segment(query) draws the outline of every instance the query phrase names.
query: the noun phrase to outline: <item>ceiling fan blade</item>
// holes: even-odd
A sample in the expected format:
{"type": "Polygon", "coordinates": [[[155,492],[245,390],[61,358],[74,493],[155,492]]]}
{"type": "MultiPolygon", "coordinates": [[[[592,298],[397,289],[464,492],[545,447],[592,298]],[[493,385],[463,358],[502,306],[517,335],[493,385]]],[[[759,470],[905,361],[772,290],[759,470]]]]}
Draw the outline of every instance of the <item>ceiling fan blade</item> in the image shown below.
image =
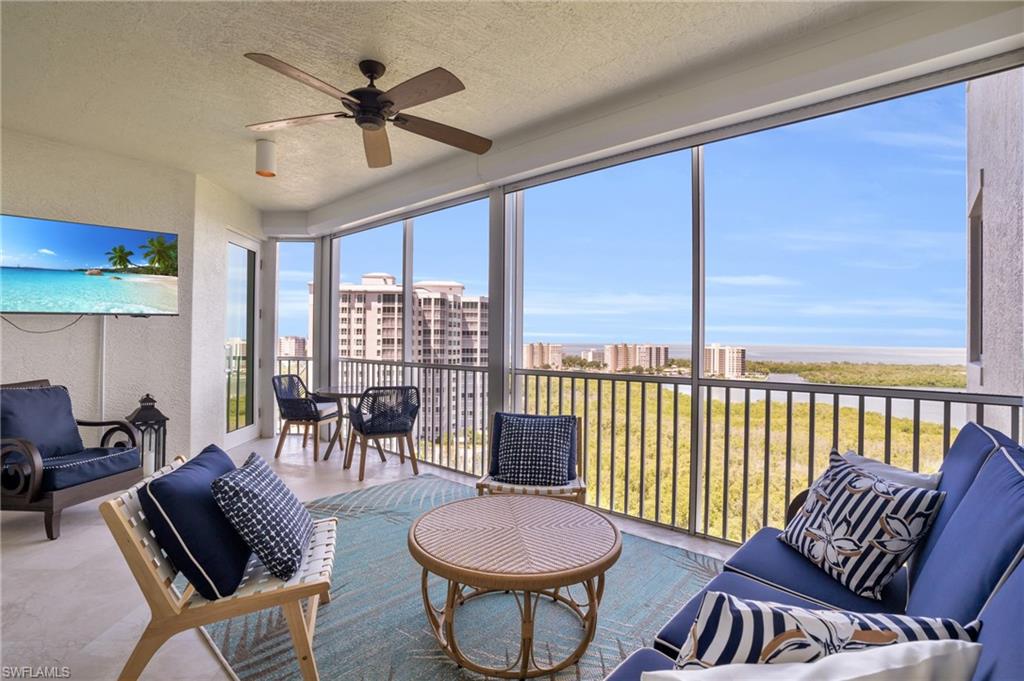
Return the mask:
{"type": "Polygon", "coordinates": [[[394,120],[394,124],[400,128],[419,135],[477,154],[484,154],[492,147],[492,141],[469,132],[426,119],[400,113],[394,120]]]}
{"type": "Polygon", "coordinates": [[[402,82],[380,95],[380,101],[391,102],[390,111],[395,112],[409,108],[450,95],[465,89],[464,84],[455,76],[444,68],[438,67],[402,82]]]}
{"type": "Polygon", "coordinates": [[[376,131],[370,131],[363,128],[363,135],[364,149],[369,168],[378,168],[390,166],[392,162],[389,140],[387,135],[386,128],[382,128],[376,131]]]}
{"type": "Polygon", "coordinates": [[[245,126],[248,129],[255,132],[261,132],[277,130],[306,125],[323,121],[330,121],[338,118],[351,116],[346,112],[335,112],[288,118],[252,124],[245,126]]]}
{"type": "Polygon", "coordinates": [[[337,99],[353,103],[358,103],[356,100],[343,91],[307,73],[268,54],[260,53],[245,53],[245,57],[326,94],[337,99]]]}

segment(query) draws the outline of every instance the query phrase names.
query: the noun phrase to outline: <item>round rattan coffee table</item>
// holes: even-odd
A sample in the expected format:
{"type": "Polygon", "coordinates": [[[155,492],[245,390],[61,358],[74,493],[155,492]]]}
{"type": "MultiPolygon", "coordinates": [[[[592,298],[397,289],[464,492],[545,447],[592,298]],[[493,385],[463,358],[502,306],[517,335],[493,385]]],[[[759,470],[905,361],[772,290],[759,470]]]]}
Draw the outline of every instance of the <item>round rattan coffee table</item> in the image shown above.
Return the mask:
{"type": "Polygon", "coordinates": [[[578,503],[539,496],[511,495],[491,495],[456,501],[434,509],[419,517],[409,530],[408,545],[412,557],[423,566],[421,588],[427,619],[442,650],[460,666],[482,674],[505,678],[527,678],[550,674],[577,663],[596,633],[598,608],[604,589],[604,573],[617,561],[621,552],[621,539],[618,529],[602,515],[578,503]],[[493,668],[473,662],[462,653],[455,636],[454,621],[457,608],[470,599],[496,592],[512,593],[521,614],[520,648],[518,656],[505,667],[493,668]],[[584,637],[571,654],[559,663],[543,667],[534,656],[534,617],[542,595],[567,607],[581,620],[584,637]],[[448,581],[444,607],[435,608],[427,591],[430,572],[448,581]],[[583,601],[574,598],[568,586],[581,585],[586,596],[583,601]]]}

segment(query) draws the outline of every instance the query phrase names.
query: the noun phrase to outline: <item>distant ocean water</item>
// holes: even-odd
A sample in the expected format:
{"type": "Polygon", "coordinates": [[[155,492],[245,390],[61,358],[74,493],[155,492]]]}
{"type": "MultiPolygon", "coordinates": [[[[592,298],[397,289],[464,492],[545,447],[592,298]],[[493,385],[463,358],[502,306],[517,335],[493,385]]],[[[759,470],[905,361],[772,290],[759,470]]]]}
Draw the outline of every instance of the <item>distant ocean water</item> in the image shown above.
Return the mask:
{"type": "Polygon", "coordinates": [[[0,308],[5,312],[71,313],[78,314],[106,313],[111,314],[178,314],[177,284],[174,278],[124,273],[105,273],[101,276],[87,275],[82,271],[52,270],[47,269],[0,267],[0,308]]]}
{"type": "MultiPolygon", "coordinates": [[[[966,360],[965,348],[921,347],[856,347],[813,345],[743,345],[747,350],[747,360],[825,362],[882,363],[897,364],[938,364],[963,365],[966,360]]],[[[592,348],[603,350],[603,344],[564,343],[562,351],[566,354],[578,354],[584,350],[592,348]]],[[[668,344],[670,358],[690,358],[690,346],[686,344],[668,344]]]]}

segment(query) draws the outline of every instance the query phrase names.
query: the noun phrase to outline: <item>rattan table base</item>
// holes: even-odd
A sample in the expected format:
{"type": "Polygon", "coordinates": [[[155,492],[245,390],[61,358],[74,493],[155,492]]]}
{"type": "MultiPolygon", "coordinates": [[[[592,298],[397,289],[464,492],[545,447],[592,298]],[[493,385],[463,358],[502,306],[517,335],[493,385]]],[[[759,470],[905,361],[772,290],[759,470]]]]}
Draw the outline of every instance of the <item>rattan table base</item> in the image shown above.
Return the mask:
{"type": "Polygon", "coordinates": [[[527,591],[480,588],[448,580],[445,602],[442,608],[436,608],[430,598],[428,588],[429,571],[424,568],[422,572],[422,595],[427,618],[433,633],[442,650],[458,665],[475,672],[493,677],[524,679],[552,674],[577,663],[586,651],[597,631],[598,608],[604,589],[604,574],[581,583],[588,599],[584,602],[576,601],[568,588],[544,589],[537,591],[527,591]],[[455,616],[459,607],[471,599],[495,593],[511,594],[515,599],[521,618],[520,644],[517,656],[506,667],[489,667],[473,662],[461,652],[455,634],[455,616]],[[545,666],[539,663],[535,654],[534,624],[537,607],[542,596],[564,605],[578,617],[583,627],[583,637],[573,652],[560,662],[545,666]]]}
{"type": "Polygon", "coordinates": [[[459,666],[490,677],[523,679],[549,675],[578,662],[593,639],[597,628],[598,608],[604,591],[605,573],[621,554],[621,538],[615,525],[594,510],[573,502],[538,496],[494,495],[462,500],[443,505],[420,516],[409,530],[410,555],[422,566],[421,590],[428,623],[442,650],[459,666]],[[466,657],[456,638],[455,621],[457,609],[468,601],[490,594],[511,594],[520,613],[519,653],[503,667],[485,666],[466,657]],[[581,641],[564,660],[542,664],[535,653],[535,616],[542,597],[568,608],[581,622],[583,630],[581,641]],[[432,573],[447,582],[443,606],[436,607],[431,599],[427,582],[432,573]],[[582,601],[573,596],[583,588],[582,601]]]}

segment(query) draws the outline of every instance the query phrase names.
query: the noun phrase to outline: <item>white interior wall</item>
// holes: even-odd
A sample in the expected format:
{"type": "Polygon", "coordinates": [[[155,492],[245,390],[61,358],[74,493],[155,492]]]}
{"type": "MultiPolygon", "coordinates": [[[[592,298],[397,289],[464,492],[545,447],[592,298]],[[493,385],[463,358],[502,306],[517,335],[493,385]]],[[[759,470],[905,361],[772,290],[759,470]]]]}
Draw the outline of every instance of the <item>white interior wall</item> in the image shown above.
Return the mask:
{"type": "MultiPolygon", "coordinates": [[[[147,392],[157,398],[160,410],[168,416],[168,454],[195,452],[195,447],[223,441],[224,388],[223,375],[225,244],[228,225],[260,239],[259,214],[233,195],[190,173],[3,129],[0,207],[4,213],[177,233],[179,240],[179,315],[174,317],[86,317],[66,330],[49,334],[26,334],[5,323],[0,327],[0,382],[45,378],[69,388],[78,418],[123,418],[137,407],[137,400],[147,392]],[[101,345],[101,325],[106,323],[106,342],[101,345]]],[[[8,315],[19,326],[35,330],[57,329],[72,320],[70,316],[8,315]]]]}

